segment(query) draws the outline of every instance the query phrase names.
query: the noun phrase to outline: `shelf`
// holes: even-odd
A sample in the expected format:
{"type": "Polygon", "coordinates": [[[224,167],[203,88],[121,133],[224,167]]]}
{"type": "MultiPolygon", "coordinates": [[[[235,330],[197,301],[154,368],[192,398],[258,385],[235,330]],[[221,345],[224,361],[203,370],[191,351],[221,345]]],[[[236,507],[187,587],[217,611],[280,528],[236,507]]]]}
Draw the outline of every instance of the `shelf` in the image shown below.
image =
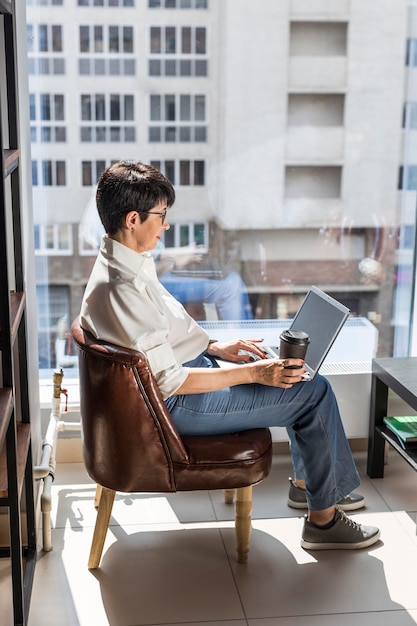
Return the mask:
{"type": "Polygon", "coordinates": [[[12,390],[7,388],[0,388],[0,447],[3,446],[5,439],[7,430],[12,413],[13,405],[13,397],[12,390]]]}
{"type": "MultiPolygon", "coordinates": [[[[9,175],[18,167],[20,154],[19,150],[5,149],[3,152],[3,166],[4,176],[6,177],[9,175]]],[[[1,6],[2,0],[0,0],[0,8],[1,6]]]]}
{"type": "Polygon", "coordinates": [[[394,434],[385,426],[381,425],[376,427],[376,431],[403,457],[411,466],[417,472],[417,448],[411,448],[405,449],[402,447],[395,434],[394,434]]]}
{"type": "MultiPolygon", "coordinates": [[[[30,424],[17,423],[17,450],[16,448],[17,459],[18,487],[19,495],[20,498],[25,473],[26,463],[30,442],[30,424]]],[[[6,448],[4,446],[0,454],[0,506],[2,504],[1,499],[8,499],[8,492],[7,465],[6,448]]]]}

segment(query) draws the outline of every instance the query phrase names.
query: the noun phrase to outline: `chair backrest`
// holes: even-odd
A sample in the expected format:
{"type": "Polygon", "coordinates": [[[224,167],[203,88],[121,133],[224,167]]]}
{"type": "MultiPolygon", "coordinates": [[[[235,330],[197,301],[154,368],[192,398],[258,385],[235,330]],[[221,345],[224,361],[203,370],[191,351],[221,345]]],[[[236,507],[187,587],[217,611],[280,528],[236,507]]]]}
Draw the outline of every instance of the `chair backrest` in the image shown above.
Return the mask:
{"type": "Polygon", "coordinates": [[[171,492],[176,490],[173,464],[188,464],[187,452],[169,414],[144,354],[99,340],[81,328],[78,317],[71,326],[72,335],[79,349],[80,403],[84,456],[87,472],[94,481],[107,488],[127,492],[151,491],[171,492]]]}

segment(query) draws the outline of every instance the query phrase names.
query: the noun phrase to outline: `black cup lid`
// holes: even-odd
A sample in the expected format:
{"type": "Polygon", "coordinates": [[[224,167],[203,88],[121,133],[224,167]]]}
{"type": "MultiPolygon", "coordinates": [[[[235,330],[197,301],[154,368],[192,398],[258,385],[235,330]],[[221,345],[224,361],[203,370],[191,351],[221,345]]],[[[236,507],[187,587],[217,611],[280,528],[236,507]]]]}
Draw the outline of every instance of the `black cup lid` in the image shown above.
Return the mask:
{"type": "Polygon", "coordinates": [[[283,339],[295,344],[300,344],[309,343],[310,339],[308,333],[298,330],[289,329],[284,331],[281,335],[283,339]]]}

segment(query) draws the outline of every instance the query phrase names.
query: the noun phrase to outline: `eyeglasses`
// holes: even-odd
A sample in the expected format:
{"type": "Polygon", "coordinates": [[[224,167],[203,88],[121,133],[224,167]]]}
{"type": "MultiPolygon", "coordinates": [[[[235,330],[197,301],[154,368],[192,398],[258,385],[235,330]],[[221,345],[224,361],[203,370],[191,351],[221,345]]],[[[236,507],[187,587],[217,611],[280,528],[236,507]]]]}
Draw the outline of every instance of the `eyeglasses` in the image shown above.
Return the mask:
{"type": "Polygon", "coordinates": [[[165,211],[159,212],[148,211],[147,214],[158,215],[161,217],[161,221],[162,225],[164,224],[166,217],[167,213],[167,209],[163,210],[165,211]]]}

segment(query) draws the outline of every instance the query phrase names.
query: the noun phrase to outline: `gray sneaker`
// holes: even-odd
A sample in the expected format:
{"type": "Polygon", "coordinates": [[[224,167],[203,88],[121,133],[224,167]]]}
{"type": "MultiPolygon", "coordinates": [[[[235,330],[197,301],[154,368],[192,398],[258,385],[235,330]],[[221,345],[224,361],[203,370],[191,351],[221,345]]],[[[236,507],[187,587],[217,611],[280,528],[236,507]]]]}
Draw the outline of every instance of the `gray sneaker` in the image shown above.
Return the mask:
{"type": "MultiPolygon", "coordinates": [[[[292,478],[289,478],[290,484],[288,502],[289,507],[297,509],[306,509],[307,507],[306,492],[295,484],[292,478]]],[[[353,492],[339,501],[337,505],[342,511],[351,511],[359,509],[365,506],[365,497],[359,494],[353,492]]]]}
{"type": "Polygon", "coordinates": [[[305,519],[301,542],[301,546],[307,550],[349,549],[350,550],[364,548],[373,544],[380,538],[380,530],[376,527],[370,526],[366,526],[356,523],[337,507],[336,511],[334,524],[329,528],[323,529],[314,525],[305,519]]]}

